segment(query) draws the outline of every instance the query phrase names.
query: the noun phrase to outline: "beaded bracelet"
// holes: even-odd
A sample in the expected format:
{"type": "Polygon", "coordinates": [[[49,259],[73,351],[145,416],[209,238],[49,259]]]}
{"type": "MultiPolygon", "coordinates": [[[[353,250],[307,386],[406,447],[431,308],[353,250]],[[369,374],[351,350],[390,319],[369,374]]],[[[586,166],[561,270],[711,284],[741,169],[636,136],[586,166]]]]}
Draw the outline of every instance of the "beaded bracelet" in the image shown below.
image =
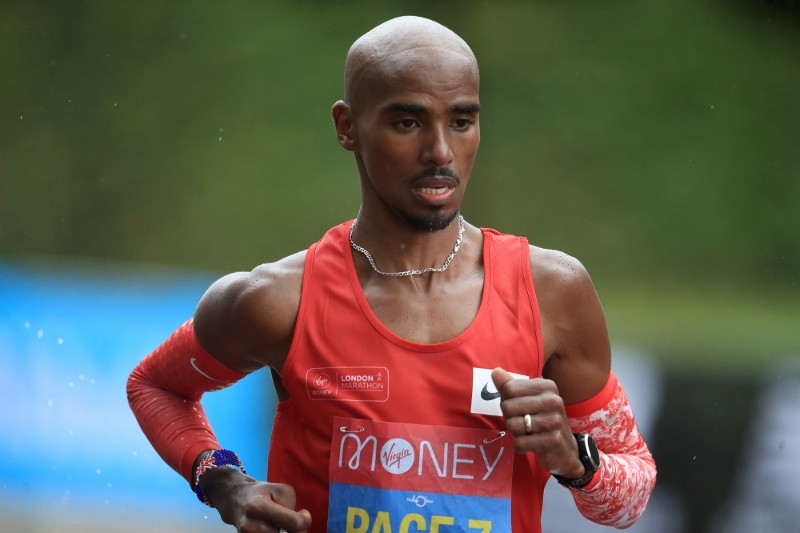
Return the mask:
{"type": "Polygon", "coordinates": [[[225,465],[229,465],[237,467],[245,474],[247,474],[240,459],[236,453],[232,451],[223,449],[216,450],[209,454],[201,460],[195,473],[195,479],[194,490],[200,502],[208,506],[213,508],[212,504],[206,500],[199,483],[202,476],[206,471],[212,468],[225,465]]]}

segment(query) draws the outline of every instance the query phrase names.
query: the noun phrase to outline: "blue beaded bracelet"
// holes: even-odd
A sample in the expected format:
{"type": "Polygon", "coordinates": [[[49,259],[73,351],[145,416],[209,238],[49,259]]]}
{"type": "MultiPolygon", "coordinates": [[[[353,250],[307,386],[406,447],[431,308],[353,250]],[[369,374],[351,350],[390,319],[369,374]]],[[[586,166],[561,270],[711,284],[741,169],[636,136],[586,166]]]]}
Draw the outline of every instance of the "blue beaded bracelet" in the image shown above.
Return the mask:
{"type": "Polygon", "coordinates": [[[195,477],[194,490],[200,502],[208,506],[213,508],[212,504],[206,500],[199,483],[202,476],[206,471],[212,468],[225,465],[229,465],[237,467],[245,474],[247,474],[240,459],[234,451],[224,450],[216,450],[205,457],[200,462],[195,473],[195,477]]]}

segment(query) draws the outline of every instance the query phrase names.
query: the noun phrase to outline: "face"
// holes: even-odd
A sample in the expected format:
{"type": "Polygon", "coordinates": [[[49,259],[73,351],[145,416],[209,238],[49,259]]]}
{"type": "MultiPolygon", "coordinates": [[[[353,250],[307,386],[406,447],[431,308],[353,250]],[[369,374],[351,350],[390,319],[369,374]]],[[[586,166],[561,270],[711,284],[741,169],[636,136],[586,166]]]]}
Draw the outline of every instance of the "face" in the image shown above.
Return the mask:
{"type": "Polygon", "coordinates": [[[365,206],[385,208],[418,230],[434,231],[445,228],[457,215],[472,168],[480,140],[479,123],[478,74],[474,61],[457,52],[424,48],[399,53],[386,59],[370,72],[362,76],[350,106],[340,102],[333,108],[341,145],[355,153],[361,176],[365,206]]]}

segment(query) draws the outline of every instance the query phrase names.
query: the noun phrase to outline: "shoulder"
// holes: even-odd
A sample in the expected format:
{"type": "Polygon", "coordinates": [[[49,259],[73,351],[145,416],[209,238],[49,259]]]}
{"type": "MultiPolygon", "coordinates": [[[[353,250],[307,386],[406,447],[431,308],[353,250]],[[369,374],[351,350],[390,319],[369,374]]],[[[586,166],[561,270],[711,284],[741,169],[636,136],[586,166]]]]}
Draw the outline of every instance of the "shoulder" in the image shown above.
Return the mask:
{"type": "Polygon", "coordinates": [[[263,264],[248,272],[238,272],[224,276],[211,285],[199,302],[194,315],[195,333],[202,346],[211,354],[229,367],[242,371],[252,371],[263,366],[271,366],[279,370],[290,344],[299,307],[305,260],[307,251],[302,251],[273,263],[263,264]]]}
{"type": "Polygon", "coordinates": [[[529,249],[529,256],[534,287],[536,287],[536,296],[539,301],[539,305],[549,311],[553,311],[571,307],[584,301],[597,299],[597,294],[588,273],[582,263],[573,257],[557,250],[550,250],[531,245],[529,249]]]}
{"type": "Polygon", "coordinates": [[[584,297],[594,293],[594,289],[587,271],[579,260],[565,253],[556,250],[552,250],[529,245],[529,257],[532,277],[537,290],[537,298],[547,297],[559,299],[584,297]]]}
{"type": "Polygon", "coordinates": [[[529,253],[531,272],[539,305],[545,348],[545,377],[554,380],[567,403],[574,403],[590,397],[605,385],[610,367],[610,346],[604,313],[600,301],[588,272],[581,262],[563,252],[530,246],[529,253]]]}

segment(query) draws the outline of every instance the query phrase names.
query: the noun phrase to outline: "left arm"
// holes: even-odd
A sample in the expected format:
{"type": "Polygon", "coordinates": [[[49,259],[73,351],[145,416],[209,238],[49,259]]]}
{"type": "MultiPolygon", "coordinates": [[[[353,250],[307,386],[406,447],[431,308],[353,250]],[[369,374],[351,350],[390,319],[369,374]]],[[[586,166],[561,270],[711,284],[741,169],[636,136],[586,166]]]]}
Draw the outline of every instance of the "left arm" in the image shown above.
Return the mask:
{"type": "Polygon", "coordinates": [[[610,370],[610,346],[603,311],[589,276],[578,261],[558,252],[531,247],[531,269],[539,303],[546,358],[542,379],[512,380],[510,375],[498,368],[492,375],[501,397],[501,404],[508,429],[515,437],[514,446],[519,453],[533,452],[541,466],[552,473],[571,479],[581,478],[585,473],[572,432],[591,434],[601,453],[601,467],[582,489],[570,489],[581,513],[593,522],[622,528],[630,526],[643,511],[655,483],[655,464],[636,427],[627,399],[610,370]],[[526,432],[523,416],[531,415],[530,431],[526,432]]]}

